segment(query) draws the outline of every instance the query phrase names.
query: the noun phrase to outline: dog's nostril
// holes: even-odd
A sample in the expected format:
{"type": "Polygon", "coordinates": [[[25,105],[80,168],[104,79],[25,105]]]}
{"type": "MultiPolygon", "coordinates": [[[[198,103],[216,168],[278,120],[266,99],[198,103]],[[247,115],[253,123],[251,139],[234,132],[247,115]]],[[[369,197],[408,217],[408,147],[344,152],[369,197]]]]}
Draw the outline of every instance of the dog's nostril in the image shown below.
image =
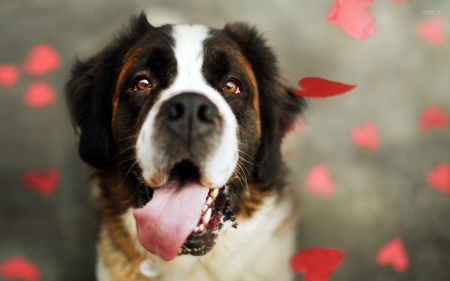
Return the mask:
{"type": "Polygon", "coordinates": [[[207,122],[213,122],[214,120],[215,115],[211,107],[210,107],[206,105],[201,105],[198,111],[198,117],[200,121],[207,122]]]}
{"type": "Polygon", "coordinates": [[[184,108],[182,104],[178,103],[174,103],[168,108],[166,112],[166,116],[168,120],[173,121],[180,119],[184,114],[184,108]]]}

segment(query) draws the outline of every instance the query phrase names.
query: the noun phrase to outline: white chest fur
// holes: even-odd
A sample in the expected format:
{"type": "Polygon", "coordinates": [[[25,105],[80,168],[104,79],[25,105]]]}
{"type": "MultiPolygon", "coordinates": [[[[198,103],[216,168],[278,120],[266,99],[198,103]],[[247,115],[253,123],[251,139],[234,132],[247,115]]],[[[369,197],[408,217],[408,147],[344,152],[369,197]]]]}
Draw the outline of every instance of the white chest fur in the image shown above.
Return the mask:
{"type": "MultiPolygon", "coordinates": [[[[295,220],[292,208],[292,201],[286,196],[277,199],[273,196],[268,198],[260,209],[250,219],[238,221],[239,225],[237,229],[232,228],[220,234],[215,247],[205,256],[196,257],[187,255],[178,257],[168,263],[164,261],[146,251],[137,241],[135,221],[131,209],[123,216],[123,222],[135,244],[137,250],[147,257],[146,261],[157,271],[159,276],[148,280],[163,281],[191,280],[200,281],[210,281],[215,280],[222,281],[230,281],[239,280],[243,281],[264,280],[292,280],[292,274],[289,268],[289,259],[295,249],[295,220]]],[[[110,278],[108,271],[104,266],[100,257],[97,267],[97,277],[99,281],[114,281],[114,278],[110,278]]]]}

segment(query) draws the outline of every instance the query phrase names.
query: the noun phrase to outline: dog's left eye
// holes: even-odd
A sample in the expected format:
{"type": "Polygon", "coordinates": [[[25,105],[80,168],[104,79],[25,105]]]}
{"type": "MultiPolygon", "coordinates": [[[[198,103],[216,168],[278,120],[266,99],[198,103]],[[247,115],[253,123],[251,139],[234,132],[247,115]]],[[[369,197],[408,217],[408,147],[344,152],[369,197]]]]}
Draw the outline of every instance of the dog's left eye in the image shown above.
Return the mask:
{"type": "Polygon", "coordinates": [[[151,88],[152,86],[148,79],[140,79],[140,80],[136,82],[134,86],[133,91],[145,90],[151,88]]]}
{"type": "Polygon", "coordinates": [[[223,85],[222,89],[228,93],[237,94],[241,93],[241,91],[237,83],[233,81],[230,80],[226,82],[225,85],[223,85]]]}

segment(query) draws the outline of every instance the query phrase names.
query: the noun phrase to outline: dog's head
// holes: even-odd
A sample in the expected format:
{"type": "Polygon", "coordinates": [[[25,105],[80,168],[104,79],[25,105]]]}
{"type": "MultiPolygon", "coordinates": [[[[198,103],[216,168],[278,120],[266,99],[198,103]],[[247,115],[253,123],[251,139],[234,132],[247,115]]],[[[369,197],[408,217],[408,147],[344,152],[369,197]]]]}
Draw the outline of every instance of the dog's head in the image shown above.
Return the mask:
{"type": "Polygon", "coordinates": [[[280,146],[282,137],[304,105],[304,100],[292,94],[281,83],[274,55],[254,28],[241,24],[230,24],[219,30],[197,25],[166,25],[156,28],[149,24],[145,15],[141,15],[132,21],[131,27],[105,49],[85,63],[77,62],[67,85],[67,97],[73,120],[80,132],[79,151],[81,158],[98,171],[106,170],[121,174],[119,182],[103,187],[104,196],[110,201],[118,200],[115,193],[128,197],[127,203],[109,202],[110,213],[120,213],[126,207],[133,206],[140,243],[148,250],[169,261],[179,254],[203,255],[214,246],[218,233],[234,223],[234,213],[249,217],[263,197],[282,185],[282,165],[280,146]]]}

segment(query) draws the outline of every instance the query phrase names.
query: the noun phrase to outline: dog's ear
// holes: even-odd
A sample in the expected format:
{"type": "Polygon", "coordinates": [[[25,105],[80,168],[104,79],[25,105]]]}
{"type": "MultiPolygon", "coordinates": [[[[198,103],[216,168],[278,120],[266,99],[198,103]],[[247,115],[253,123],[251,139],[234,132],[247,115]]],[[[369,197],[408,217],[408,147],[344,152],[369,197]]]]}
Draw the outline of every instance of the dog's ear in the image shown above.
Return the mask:
{"type": "Polygon", "coordinates": [[[255,160],[260,164],[256,167],[256,175],[260,181],[269,182],[276,181],[282,167],[281,145],[282,139],[306,105],[305,99],[295,95],[286,87],[282,84],[276,59],[271,49],[267,46],[265,41],[255,28],[243,23],[236,23],[232,24],[228,24],[224,27],[224,31],[232,37],[249,62],[255,75],[257,81],[260,101],[261,139],[260,146],[255,160]]]}
{"type": "Polygon", "coordinates": [[[98,54],[85,62],[77,61],[72,69],[71,78],[66,85],[66,96],[73,125],[78,128],[79,137],[79,153],[81,158],[90,165],[97,168],[105,167],[113,161],[114,149],[111,127],[112,111],[112,101],[115,89],[116,78],[121,59],[126,51],[128,42],[133,42],[133,38],[137,38],[140,34],[153,27],[148,23],[145,13],[141,13],[138,17],[133,18],[129,29],[124,31],[120,36],[107,47],[98,54]]]}

